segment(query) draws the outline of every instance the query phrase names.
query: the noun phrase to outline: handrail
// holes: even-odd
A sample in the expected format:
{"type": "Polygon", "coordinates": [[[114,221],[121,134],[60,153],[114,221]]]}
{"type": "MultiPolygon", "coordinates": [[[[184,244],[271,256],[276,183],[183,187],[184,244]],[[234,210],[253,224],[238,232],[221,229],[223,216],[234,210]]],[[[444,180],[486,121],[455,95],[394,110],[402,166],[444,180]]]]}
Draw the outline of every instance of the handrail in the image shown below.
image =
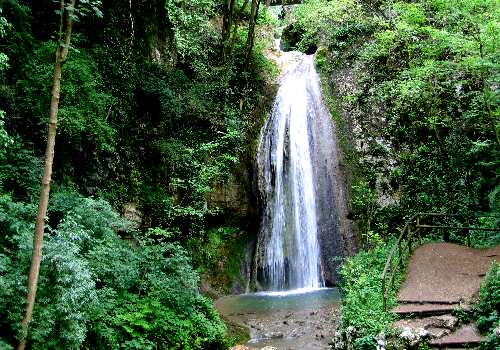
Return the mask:
{"type": "Polygon", "coordinates": [[[416,213],[407,220],[389,254],[381,277],[382,287],[383,306],[384,310],[387,310],[387,302],[389,289],[387,287],[387,276],[390,272],[390,279],[389,284],[392,289],[394,286],[394,280],[397,269],[403,264],[403,239],[407,243],[409,255],[412,253],[412,241],[415,233],[419,234],[421,239],[421,229],[436,229],[463,230],[467,232],[467,238],[469,246],[470,244],[470,238],[469,234],[471,230],[476,230],[500,232],[500,228],[486,228],[466,226],[438,225],[430,225],[420,224],[420,220],[426,217],[453,217],[476,218],[496,217],[500,218],[500,215],[475,213],[470,215],[464,214],[423,213],[416,213]],[[393,261],[397,250],[399,250],[399,262],[394,269],[393,267],[393,261]],[[412,224],[416,222],[414,231],[412,231],[412,224]]]}

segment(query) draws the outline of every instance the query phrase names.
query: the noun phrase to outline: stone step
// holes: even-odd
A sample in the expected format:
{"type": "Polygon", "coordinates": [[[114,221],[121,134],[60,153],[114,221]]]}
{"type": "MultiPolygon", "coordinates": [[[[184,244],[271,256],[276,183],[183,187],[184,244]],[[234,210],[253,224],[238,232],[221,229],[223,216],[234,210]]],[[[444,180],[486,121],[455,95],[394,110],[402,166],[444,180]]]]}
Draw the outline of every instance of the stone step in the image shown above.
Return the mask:
{"type": "Polygon", "coordinates": [[[413,316],[417,316],[421,317],[426,316],[433,316],[449,314],[458,307],[458,304],[436,304],[432,303],[416,304],[409,304],[401,304],[391,311],[401,317],[413,316]]]}
{"type": "Polygon", "coordinates": [[[433,347],[435,348],[429,348],[432,350],[439,350],[437,349],[442,350],[476,350],[480,348],[474,347],[470,348],[466,348],[460,347],[461,348],[453,347],[447,347],[443,349],[437,348],[433,347]]]}
{"type": "Polygon", "coordinates": [[[401,329],[409,328],[414,330],[423,329],[427,330],[430,334],[432,338],[439,338],[449,334],[457,328],[458,322],[458,318],[454,316],[450,315],[441,315],[437,316],[434,316],[422,318],[410,319],[401,319],[393,323],[393,329],[401,329]]]}
{"type": "Polygon", "coordinates": [[[487,338],[481,335],[474,324],[470,324],[460,328],[454,332],[448,335],[438,339],[432,340],[429,345],[436,348],[443,349],[449,349],[453,348],[466,347],[472,345],[477,345],[483,341],[485,341],[487,338]]]}
{"type": "Polygon", "coordinates": [[[397,299],[399,304],[443,304],[447,305],[460,303],[461,299],[452,300],[448,299],[433,299],[435,300],[417,299],[399,298],[397,299]]]}

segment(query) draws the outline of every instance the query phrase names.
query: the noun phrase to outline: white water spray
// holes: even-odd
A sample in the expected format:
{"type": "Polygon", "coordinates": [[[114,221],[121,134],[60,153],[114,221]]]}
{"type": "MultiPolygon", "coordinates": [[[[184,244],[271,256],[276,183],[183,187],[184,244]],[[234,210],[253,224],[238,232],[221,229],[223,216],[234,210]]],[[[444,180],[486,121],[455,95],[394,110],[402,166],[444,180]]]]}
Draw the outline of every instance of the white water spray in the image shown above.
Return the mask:
{"type": "Polygon", "coordinates": [[[282,54],[289,66],[282,78],[272,113],[264,127],[258,153],[258,165],[259,189],[264,201],[264,211],[261,227],[261,236],[265,237],[262,256],[263,276],[266,289],[277,291],[300,289],[317,289],[324,285],[322,276],[320,247],[318,241],[318,222],[316,208],[315,180],[311,157],[312,134],[310,126],[316,115],[318,99],[321,95],[318,75],[314,66],[314,57],[295,52],[282,54]]]}

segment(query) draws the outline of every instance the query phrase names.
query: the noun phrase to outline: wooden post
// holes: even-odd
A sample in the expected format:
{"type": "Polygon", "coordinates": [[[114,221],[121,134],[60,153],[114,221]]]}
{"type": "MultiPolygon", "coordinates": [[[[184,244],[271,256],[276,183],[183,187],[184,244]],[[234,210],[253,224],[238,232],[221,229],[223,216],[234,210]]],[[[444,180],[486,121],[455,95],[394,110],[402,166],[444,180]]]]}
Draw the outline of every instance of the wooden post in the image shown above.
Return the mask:
{"type": "Polygon", "coordinates": [[[466,236],[466,243],[469,248],[471,245],[470,231],[469,226],[470,228],[469,220],[466,221],[466,227],[468,227],[464,229],[464,233],[466,236]]]}
{"type": "Polygon", "coordinates": [[[418,238],[420,246],[422,243],[422,236],[421,231],[422,233],[420,226],[420,216],[417,216],[416,225],[416,231],[418,234],[418,238]]]}
{"type": "Polygon", "coordinates": [[[383,275],[382,282],[382,289],[383,307],[384,311],[388,310],[387,309],[386,291],[386,277],[387,276],[383,275]]]}
{"type": "Polygon", "coordinates": [[[408,241],[409,253],[411,256],[412,252],[412,246],[411,225],[408,225],[408,235],[407,233],[408,241]]]}
{"type": "Polygon", "coordinates": [[[399,258],[399,262],[402,266],[403,262],[403,252],[401,240],[398,241],[399,258]]]}

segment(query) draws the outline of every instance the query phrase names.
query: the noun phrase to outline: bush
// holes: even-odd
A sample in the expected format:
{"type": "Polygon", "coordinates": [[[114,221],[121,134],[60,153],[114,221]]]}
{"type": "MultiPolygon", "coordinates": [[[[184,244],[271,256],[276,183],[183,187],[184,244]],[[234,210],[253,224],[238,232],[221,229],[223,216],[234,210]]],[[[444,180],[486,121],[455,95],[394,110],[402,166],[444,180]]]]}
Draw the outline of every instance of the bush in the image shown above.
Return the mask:
{"type": "Polygon", "coordinates": [[[406,268],[406,256],[402,259],[405,263],[398,271],[395,277],[394,288],[390,288],[387,303],[388,311],[384,310],[383,303],[381,277],[392,243],[388,242],[368,251],[364,250],[346,261],[341,268],[342,283],[341,288],[343,296],[342,301],[342,332],[347,333],[347,327],[354,327],[355,331],[354,344],[354,349],[375,349],[376,345],[375,336],[384,330],[389,335],[395,317],[390,311],[396,304],[396,293],[403,279],[406,268]]]}
{"type": "MultiPolygon", "coordinates": [[[[53,197],[52,215],[64,213],[58,220],[51,220],[55,226],[49,229],[45,240],[35,312],[30,327],[29,343],[36,349],[111,348],[122,347],[130,349],[217,349],[225,347],[225,328],[210,301],[200,295],[197,288],[198,278],[184,250],[177,244],[156,242],[148,240],[123,240],[117,233],[127,231],[127,223],[104,201],[85,198],[68,191],[57,194],[53,197]]],[[[9,343],[15,344],[24,310],[24,298],[26,294],[26,272],[30,263],[35,206],[12,202],[10,198],[3,196],[0,200],[0,228],[3,234],[0,243],[0,312],[0,329],[2,334],[10,334],[9,343]]]]}
{"type": "Polygon", "coordinates": [[[494,332],[495,328],[500,327],[500,266],[498,263],[494,263],[488,272],[481,286],[480,293],[480,302],[474,306],[474,313],[477,320],[477,325],[480,331],[489,336],[488,340],[483,344],[481,345],[481,349],[488,350],[498,349],[500,346],[500,340],[494,332]]]}

